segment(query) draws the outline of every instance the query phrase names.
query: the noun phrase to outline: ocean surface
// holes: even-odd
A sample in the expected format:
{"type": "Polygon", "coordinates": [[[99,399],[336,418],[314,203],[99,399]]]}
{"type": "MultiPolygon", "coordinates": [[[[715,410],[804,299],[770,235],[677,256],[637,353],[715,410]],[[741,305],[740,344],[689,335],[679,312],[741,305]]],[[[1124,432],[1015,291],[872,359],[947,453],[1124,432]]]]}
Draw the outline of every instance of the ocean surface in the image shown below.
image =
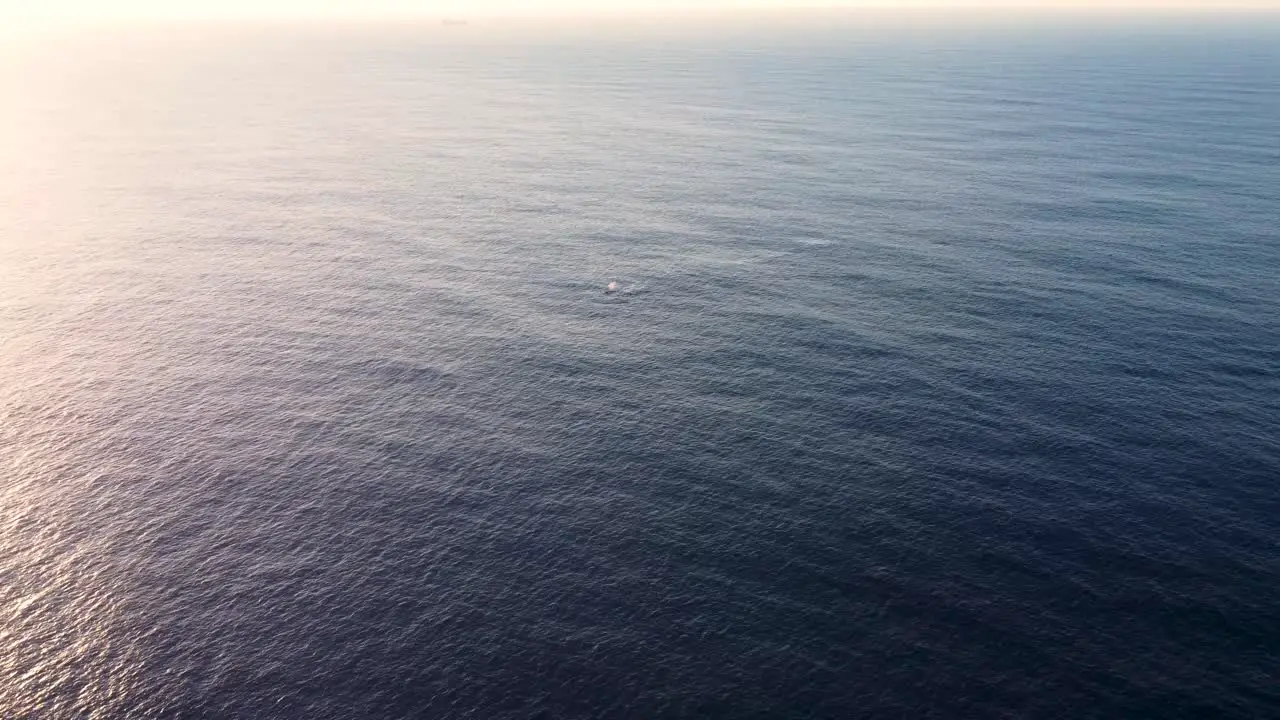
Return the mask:
{"type": "Polygon", "coordinates": [[[782,19],[775,22],[630,26],[230,26],[119,30],[7,40],[0,53],[0,719],[49,720],[440,718],[1280,718],[1280,20],[1264,19],[919,25],[782,19]]]}

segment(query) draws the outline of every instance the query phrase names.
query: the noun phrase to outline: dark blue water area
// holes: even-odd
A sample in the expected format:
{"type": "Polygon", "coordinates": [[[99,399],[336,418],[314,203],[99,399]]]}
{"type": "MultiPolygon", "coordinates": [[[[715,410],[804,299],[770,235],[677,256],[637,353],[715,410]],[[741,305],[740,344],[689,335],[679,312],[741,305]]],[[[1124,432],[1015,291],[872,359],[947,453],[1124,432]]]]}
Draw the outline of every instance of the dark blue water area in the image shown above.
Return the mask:
{"type": "Polygon", "coordinates": [[[999,28],[809,26],[633,29],[271,28],[93,37],[6,52],[6,158],[0,203],[0,716],[7,718],[1183,718],[1280,717],[1280,29],[1262,20],[999,28]]]}

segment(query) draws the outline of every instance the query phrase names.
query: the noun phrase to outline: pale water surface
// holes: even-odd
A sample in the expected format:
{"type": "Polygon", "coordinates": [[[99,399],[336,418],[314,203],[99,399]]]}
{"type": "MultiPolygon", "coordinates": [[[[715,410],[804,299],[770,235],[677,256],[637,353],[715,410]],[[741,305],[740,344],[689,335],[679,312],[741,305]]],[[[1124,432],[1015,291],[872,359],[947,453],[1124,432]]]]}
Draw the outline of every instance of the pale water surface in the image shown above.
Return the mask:
{"type": "Polygon", "coordinates": [[[1280,717],[1280,24],[1261,21],[1004,28],[857,28],[846,24],[664,28],[298,27],[138,30],[5,46],[0,85],[0,718],[429,718],[1280,717]]]}

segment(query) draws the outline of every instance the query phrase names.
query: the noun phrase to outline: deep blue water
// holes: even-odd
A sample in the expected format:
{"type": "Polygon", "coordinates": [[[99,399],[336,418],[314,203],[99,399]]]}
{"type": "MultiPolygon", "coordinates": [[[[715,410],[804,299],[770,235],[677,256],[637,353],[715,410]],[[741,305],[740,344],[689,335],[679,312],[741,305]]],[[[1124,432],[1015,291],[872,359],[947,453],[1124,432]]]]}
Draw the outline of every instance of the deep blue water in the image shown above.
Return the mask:
{"type": "Polygon", "coordinates": [[[1280,718],[1280,24],[1258,20],[1025,27],[763,26],[548,29],[321,27],[140,31],[7,45],[0,58],[0,718],[163,718],[1280,718]]]}

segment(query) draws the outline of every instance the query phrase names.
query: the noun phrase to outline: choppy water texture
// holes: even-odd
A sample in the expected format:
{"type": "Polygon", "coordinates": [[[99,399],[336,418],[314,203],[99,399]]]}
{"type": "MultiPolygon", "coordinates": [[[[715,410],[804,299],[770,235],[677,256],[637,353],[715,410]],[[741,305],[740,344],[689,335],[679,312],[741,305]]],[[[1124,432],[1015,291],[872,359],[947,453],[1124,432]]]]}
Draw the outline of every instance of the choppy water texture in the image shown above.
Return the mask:
{"type": "Polygon", "coordinates": [[[649,28],[639,31],[413,27],[213,29],[97,35],[5,48],[0,144],[0,716],[7,718],[422,718],[1275,717],[1280,715],[1280,33],[1271,22],[1057,29],[649,28]]]}

